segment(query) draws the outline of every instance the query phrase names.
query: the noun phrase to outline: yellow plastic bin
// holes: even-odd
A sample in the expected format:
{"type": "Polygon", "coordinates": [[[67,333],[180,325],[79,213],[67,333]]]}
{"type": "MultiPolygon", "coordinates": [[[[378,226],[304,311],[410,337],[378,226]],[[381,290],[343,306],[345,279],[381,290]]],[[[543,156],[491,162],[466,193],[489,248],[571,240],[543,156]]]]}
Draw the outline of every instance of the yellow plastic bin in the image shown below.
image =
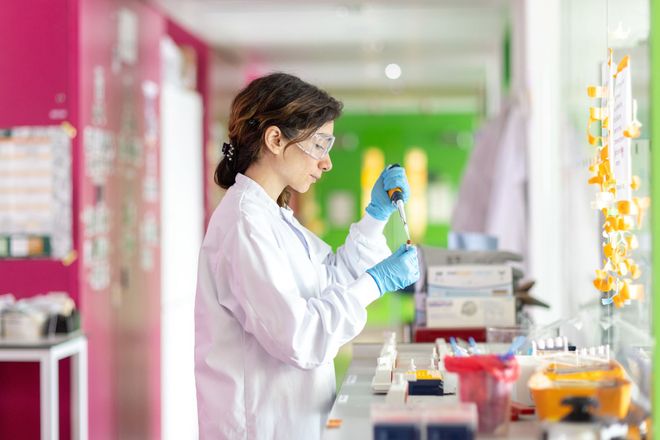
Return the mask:
{"type": "Polygon", "coordinates": [[[561,402],[564,398],[576,396],[585,397],[592,397],[598,401],[598,406],[594,411],[596,415],[621,419],[625,417],[629,409],[631,398],[631,382],[626,379],[622,367],[613,361],[603,364],[601,368],[587,367],[582,368],[558,363],[551,364],[545,369],[532,375],[528,383],[532,397],[535,402],[539,419],[554,421],[559,420],[570,412],[570,408],[563,406],[561,402]]]}

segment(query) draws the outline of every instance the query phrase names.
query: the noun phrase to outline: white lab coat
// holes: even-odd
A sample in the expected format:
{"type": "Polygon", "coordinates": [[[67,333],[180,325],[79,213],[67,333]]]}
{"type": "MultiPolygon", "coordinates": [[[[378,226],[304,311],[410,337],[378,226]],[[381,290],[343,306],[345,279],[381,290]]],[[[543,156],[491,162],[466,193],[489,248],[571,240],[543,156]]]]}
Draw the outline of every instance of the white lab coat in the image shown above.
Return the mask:
{"type": "Polygon", "coordinates": [[[240,174],[212,215],[200,254],[195,313],[196,328],[195,363],[200,439],[319,439],[334,397],[335,385],[333,359],[341,346],[356,336],[364,327],[366,320],[365,307],[379,296],[377,284],[365,270],[391,254],[382,233],[385,224],[366,215],[360,222],[352,225],[346,242],[334,255],[329,246],[298,223],[289,209],[279,207],[256,182],[240,174]]]}
{"type": "Polygon", "coordinates": [[[490,205],[485,227],[485,233],[498,237],[499,249],[520,253],[523,257],[523,268],[526,269],[529,262],[528,241],[528,178],[527,155],[527,119],[523,109],[519,106],[514,106],[509,111],[499,141],[500,145],[496,159],[493,164],[494,172],[490,194],[490,205]]]}
{"type": "Polygon", "coordinates": [[[513,100],[503,107],[502,112],[494,119],[486,123],[477,134],[474,147],[462,180],[451,224],[453,230],[459,232],[481,232],[498,238],[498,248],[523,255],[523,269],[528,265],[528,228],[527,221],[528,213],[527,192],[528,182],[527,167],[526,110],[513,100]]]}

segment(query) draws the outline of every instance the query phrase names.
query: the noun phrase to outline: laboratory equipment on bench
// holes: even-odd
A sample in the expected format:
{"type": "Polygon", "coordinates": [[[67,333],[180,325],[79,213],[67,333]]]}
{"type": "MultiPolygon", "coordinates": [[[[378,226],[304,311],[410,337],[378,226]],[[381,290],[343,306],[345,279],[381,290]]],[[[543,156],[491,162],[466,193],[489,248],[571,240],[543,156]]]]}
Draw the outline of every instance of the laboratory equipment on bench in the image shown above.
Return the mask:
{"type": "Polygon", "coordinates": [[[371,405],[370,414],[374,440],[425,439],[441,439],[474,440],[478,420],[476,406],[472,403],[461,403],[457,402],[445,403],[417,403],[399,404],[377,403],[371,405]]]}
{"type": "Polygon", "coordinates": [[[562,405],[571,408],[567,415],[557,422],[544,422],[543,438],[550,440],[606,440],[623,439],[627,437],[628,429],[626,425],[613,420],[596,416],[589,408],[596,408],[598,404],[595,399],[587,397],[569,397],[562,400],[562,405]]]}
{"type": "Polygon", "coordinates": [[[0,338],[18,341],[35,340],[45,337],[53,336],[57,333],[69,333],[79,329],[79,316],[72,298],[65,292],[50,292],[43,294],[21,299],[17,301],[13,295],[0,295],[0,338]]]}
{"type": "Polygon", "coordinates": [[[478,416],[478,431],[485,434],[506,435],[509,427],[510,417],[512,384],[517,378],[519,374],[519,366],[514,356],[482,355],[473,355],[471,356],[445,356],[444,361],[445,369],[450,372],[457,373],[459,377],[459,397],[461,402],[472,402],[476,404],[478,416]]]}
{"type": "Polygon", "coordinates": [[[631,400],[631,383],[627,378],[623,368],[618,362],[597,357],[585,356],[575,352],[569,352],[565,354],[547,357],[546,366],[531,376],[528,383],[532,397],[535,402],[539,419],[555,421],[561,419],[571,411],[563,402],[567,397],[585,397],[592,398],[598,403],[598,407],[594,410],[596,416],[611,417],[619,420],[624,418],[628,412],[631,400]]]}
{"type": "Polygon", "coordinates": [[[504,251],[473,251],[451,250],[419,245],[420,279],[415,286],[415,315],[414,338],[415,342],[431,342],[438,338],[448,338],[452,336],[459,336],[467,340],[470,335],[478,342],[486,341],[486,327],[512,327],[518,324],[519,304],[515,288],[523,276],[522,271],[509,263],[521,260],[522,256],[504,251]]]}

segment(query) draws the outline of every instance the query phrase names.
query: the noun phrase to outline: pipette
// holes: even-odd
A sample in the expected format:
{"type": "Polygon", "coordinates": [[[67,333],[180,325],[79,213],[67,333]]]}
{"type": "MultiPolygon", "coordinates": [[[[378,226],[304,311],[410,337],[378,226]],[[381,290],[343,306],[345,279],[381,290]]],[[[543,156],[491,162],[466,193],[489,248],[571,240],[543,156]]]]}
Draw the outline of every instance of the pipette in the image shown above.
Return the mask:
{"type": "MultiPolygon", "coordinates": [[[[410,246],[411,244],[411,239],[409,229],[405,212],[404,207],[403,194],[401,188],[397,187],[387,191],[389,197],[393,204],[396,206],[403,224],[407,237],[407,245],[410,246]]],[[[387,167],[390,169],[396,167],[400,167],[400,164],[393,164],[387,167]]]]}

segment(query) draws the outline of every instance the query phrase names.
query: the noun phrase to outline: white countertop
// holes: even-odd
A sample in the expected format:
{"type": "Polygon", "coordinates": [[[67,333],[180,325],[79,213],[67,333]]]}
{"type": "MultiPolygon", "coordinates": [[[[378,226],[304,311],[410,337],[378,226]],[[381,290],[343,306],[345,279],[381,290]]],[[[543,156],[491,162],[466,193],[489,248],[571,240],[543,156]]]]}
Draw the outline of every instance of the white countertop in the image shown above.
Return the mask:
{"type": "MultiPolygon", "coordinates": [[[[341,425],[336,428],[326,428],[322,439],[329,440],[369,439],[373,437],[370,419],[370,408],[372,403],[385,402],[385,395],[372,394],[371,383],[376,366],[376,361],[381,348],[381,344],[353,344],[353,359],[330,412],[329,419],[341,419],[341,425]]],[[[534,416],[530,418],[515,422],[511,422],[507,438],[516,439],[538,439],[541,435],[540,425],[534,416]]],[[[441,399],[445,401],[456,400],[457,396],[451,395],[449,396],[410,396],[411,400],[441,399]]],[[[480,434],[477,438],[490,438],[480,434]]],[[[405,346],[410,344],[398,344],[398,346],[405,346]]]]}

